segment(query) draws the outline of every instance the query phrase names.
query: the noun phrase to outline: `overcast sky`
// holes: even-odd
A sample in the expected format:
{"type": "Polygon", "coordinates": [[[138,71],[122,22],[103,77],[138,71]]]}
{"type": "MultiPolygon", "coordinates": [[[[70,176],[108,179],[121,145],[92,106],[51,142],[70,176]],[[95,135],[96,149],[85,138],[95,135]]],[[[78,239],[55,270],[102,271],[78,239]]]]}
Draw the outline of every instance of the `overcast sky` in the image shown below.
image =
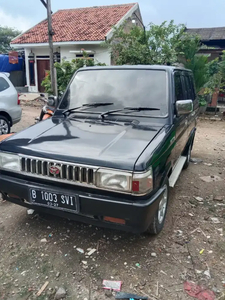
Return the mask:
{"type": "MultiPolygon", "coordinates": [[[[216,0],[212,1],[208,0],[188,0],[184,1],[180,0],[139,0],[140,7],[144,22],[146,25],[152,22],[158,24],[166,20],[170,21],[172,18],[178,24],[182,23],[189,27],[212,27],[225,26],[225,0],[216,0]]],[[[40,1],[41,0],[24,0],[20,1],[16,0],[0,0],[0,25],[3,26],[7,25],[24,31],[42,20],[46,18],[46,10],[40,1]]],[[[119,0],[84,0],[80,1],[70,0],[52,0],[52,7],[53,13],[59,9],[82,7],[101,5],[119,4],[132,2],[133,1],[119,0]]]]}

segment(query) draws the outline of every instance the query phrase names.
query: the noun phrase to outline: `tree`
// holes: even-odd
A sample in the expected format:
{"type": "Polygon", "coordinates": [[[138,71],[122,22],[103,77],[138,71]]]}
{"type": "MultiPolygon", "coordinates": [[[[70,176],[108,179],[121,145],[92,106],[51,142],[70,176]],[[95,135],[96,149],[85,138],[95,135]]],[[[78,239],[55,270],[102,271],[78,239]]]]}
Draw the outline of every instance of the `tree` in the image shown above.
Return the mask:
{"type": "Polygon", "coordinates": [[[205,90],[205,94],[206,93],[212,94],[215,90],[216,89],[223,93],[225,92],[225,52],[224,50],[220,60],[217,58],[207,64],[207,77],[208,79],[204,86],[205,90]]]}
{"type": "Polygon", "coordinates": [[[201,91],[200,90],[208,80],[208,76],[207,72],[208,68],[208,58],[207,56],[198,54],[198,50],[199,51],[201,47],[200,38],[196,35],[192,35],[185,33],[184,34],[182,38],[181,49],[182,56],[180,57],[180,61],[183,62],[185,68],[192,70],[194,77],[197,92],[201,91]]]}
{"type": "Polygon", "coordinates": [[[129,31],[124,30],[126,24],[124,24],[118,28],[114,28],[114,33],[111,39],[106,42],[105,44],[110,50],[115,63],[119,65],[126,64],[173,64],[177,62],[178,58],[181,54],[182,47],[181,46],[182,42],[181,37],[183,36],[185,29],[185,25],[175,25],[173,20],[170,23],[164,22],[160,25],[155,25],[151,23],[145,31],[141,28],[137,26],[133,26],[129,31]]]}
{"type": "Polygon", "coordinates": [[[149,64],[170,65],[181,64],[185,67],[192,70],[194,75],[195,83],[198,92],[206,84],[209,79],[207,71],[208,69],[208,57],[203,55],[199,55],[198,52],[201,48],[200,37],[196,35],[191,35],[185,32],[185,25],[175,25],[173,21],[168,22],[164,22],[160,25],[155,25],[151,23],[145,32],[141,27],[132,26],[129,31],[125,30],[126,23],[119,27],[114,29],[114,33],[111,39],[104,44],[110,49],[114,62],[119,65],[126,64],[149,64]]]}
{"type": "Polygon", "coordinates": [[[0,26],[0,53],[8,53],[11,49],[10,44],[11,40],[20,34],[21,34],[21,31],[19,31],[13,28],[0,26]]]}
{"type": "MultiPolygon", "coordinates": [[[[104,64],[98,63],[96,64],[93,59],[88,58],[86,53],[84,51],[83,54],[84,58],[82,59],[75,59],[70,62],[68,61],[63,60],[63,61],[59,63],[55,63],[55,65],[57,72],[57,80],[58,90],[59,94],[64,92],[72,77],[75,72],[80,68],[85,66],[106,65],[104,64]]],[[[41,85],[45,88],[45,92],[49,94],[52,94],[53,92],[51,88],[51,82],[50,71],[43,81],[41,85]]]]}

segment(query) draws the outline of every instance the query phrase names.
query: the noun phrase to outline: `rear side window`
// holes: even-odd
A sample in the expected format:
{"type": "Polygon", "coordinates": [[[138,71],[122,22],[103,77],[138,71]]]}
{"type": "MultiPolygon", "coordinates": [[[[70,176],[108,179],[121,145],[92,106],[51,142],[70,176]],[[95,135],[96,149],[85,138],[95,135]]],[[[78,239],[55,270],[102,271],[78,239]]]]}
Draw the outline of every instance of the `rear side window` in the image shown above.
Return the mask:
{"type": "Polygon", "coordinates": [[[181,77],[179,73],[175,74],[175,101],[184,100],[184,95],[183,90],[181,77]]]}
{"type": "Polygon", "coordinates": [[[193,96],[193,100],[197,99],[196,98],[196,94],[195,89],[194,79],[192,75],[189,75],[189,78],[192,91],[193,96]]]}
{"type": "Polygon", "coordinates": [[[192,88],[190,77],[187,75],[185,75],[184,78],[185,87],[185,91],[186,97],[184,98],[194,100],[195,96],[194,98],[194,94],[193,87],[192,88]]]}
{"type": "Polygon", "coordinates": [[[9,88],[9,85],[7,81],[2,77],[0,77],[0,92],[1,92],[9,88]]]}

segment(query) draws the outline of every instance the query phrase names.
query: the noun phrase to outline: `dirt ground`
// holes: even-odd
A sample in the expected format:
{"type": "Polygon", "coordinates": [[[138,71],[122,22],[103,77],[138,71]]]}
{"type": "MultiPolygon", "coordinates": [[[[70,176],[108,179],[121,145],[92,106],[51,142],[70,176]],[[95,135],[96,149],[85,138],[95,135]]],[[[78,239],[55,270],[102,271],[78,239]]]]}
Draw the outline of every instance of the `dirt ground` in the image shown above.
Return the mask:
{"type": "MultiPolygon", "coordinates": [[[[115,298],[111,293],[106,293],[102,288],[103,279],[123,281],[122,291],[145,295],[154,300],[159,299],[168,300],[181,299],[179,300],[193,299],[184,292],[183,284],[186,280],[194,282],[214,291],[216,299],[225,300],[225,239],[224,235],[225,207],[225,123],[205,121],[199,121],[192,157],[202,159],[200,163],[191,163],[188,169],[182,173],[175,187],[171,192],[170,203],[165,228],[159,236],[136,235],[96,227],[50,216],[28,215],[26,209],[7,202],[0,201],[0,299],[37,299],[36,293],[45,282],[49,282],[45,290],[38,299],[54,299],[57,288],[62,287],[67,291],[67,299],[96,300],[115,298]],[[220,177],[221,181],[207,183],[202,181],[201,176],[216,175],[220,177]],[[88,248],[99,249],[89,257],[85,254],[88,248]],[[79,253],[77,248],[82,248],[85,253],[79,253]]],[[[39,115],[39,108],[23,107],[23,120],[13,130],[21,130],[34,123],[34,118],[39,115]]]]}

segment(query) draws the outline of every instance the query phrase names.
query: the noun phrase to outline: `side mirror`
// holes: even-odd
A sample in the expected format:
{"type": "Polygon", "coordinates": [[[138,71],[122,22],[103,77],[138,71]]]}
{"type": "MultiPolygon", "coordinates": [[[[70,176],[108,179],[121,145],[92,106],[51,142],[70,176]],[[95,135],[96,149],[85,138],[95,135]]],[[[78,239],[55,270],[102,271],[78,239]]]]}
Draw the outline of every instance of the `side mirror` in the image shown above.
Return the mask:
{"type": "Polygon", "coordinates": [[[48,99],[47,104],[52,107],[56,107],[57,103],[57,97],[55,96],[49,96],[48,99]]]}
{"type": "Polygon", "coordinates": [[[176,102],[176,111],[178,116],[183,115],[185,115],[191,113],[193,110],[193,101],[191,100],[180,100],[176,102]]]}

